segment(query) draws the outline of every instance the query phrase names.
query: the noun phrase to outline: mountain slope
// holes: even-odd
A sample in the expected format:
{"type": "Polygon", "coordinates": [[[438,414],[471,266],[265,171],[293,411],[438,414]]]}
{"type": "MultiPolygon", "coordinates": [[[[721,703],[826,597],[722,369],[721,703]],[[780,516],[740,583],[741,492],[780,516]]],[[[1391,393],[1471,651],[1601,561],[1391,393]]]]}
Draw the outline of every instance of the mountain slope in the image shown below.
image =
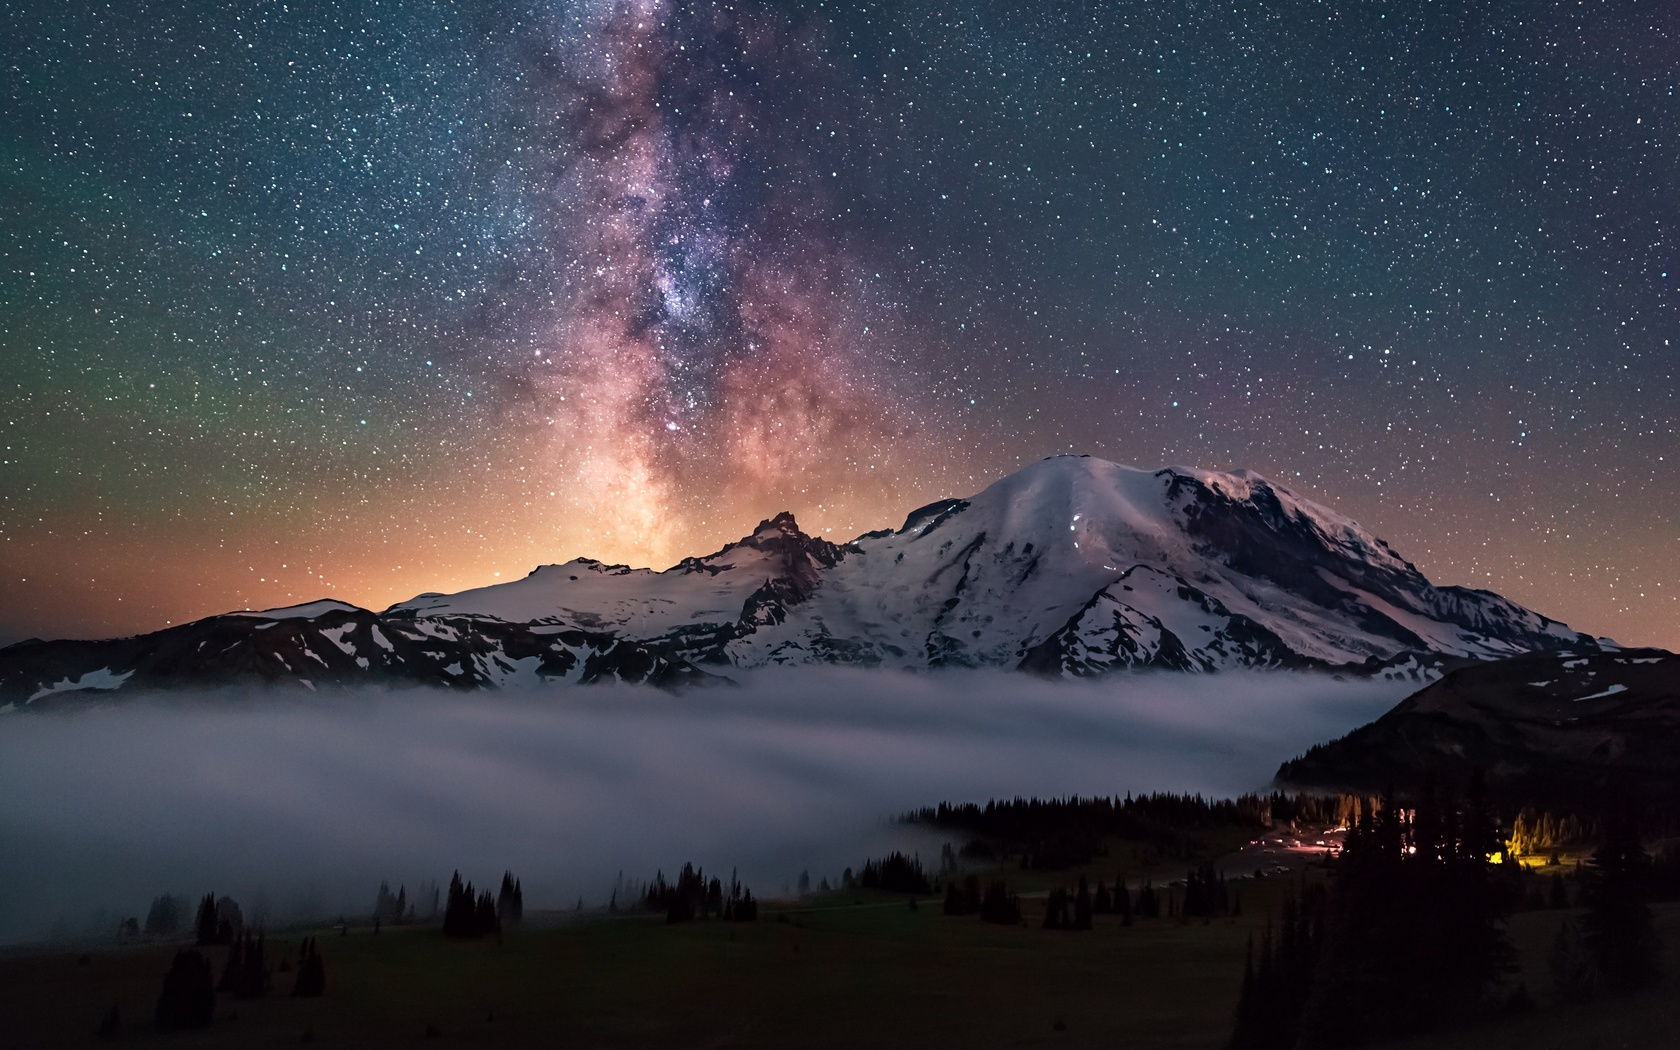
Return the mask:
{"type": "Polygon", "coordinates": [[[0,651],[0,703],[79,683],[180,684],[234,680],[403,681],[464,686],[498,685],[518,668],[532,680],[695,682],[732,668],[829,663],[910,668],[997,667],[1079,677],[1132,668],[1209,672],[1232,667],[1341,668],[1409,675],[1446,660],[1496,658],[1529,651],[1599,649],[1601,643],[1488,592],[1435,587],[1380,539],[1349,519],[1247,471],[1142,470],[1087,457],[1064,456],[1036,463],[969,498],[943,500],[911,512],[902,526],[837,544],[803,534],[788,513],[769,519],[742,541],[660,572],[583,560],[539,567],[522,580],[451,594],[423,594],[376,615],[335,602],[218,617],[140,638],[106,642],[28,642],[0,651]]]}
{"type": "Polygon", "coordinates": [[[23,705],[47,707],[86,700],[117,689],[192,689],[231,685],[288,685],[312,689],[372,682],[468,689],[549,682],[587,684],[602,681],[625,681],[673,687],[705,678],[696,669],[607,634],[535,628],[478,618],[446,617],[397,621],[338,602],[319,602],[265,613],[242,612],[213,617],[142,636],[109,640],[23,641],[0,651],[0,711],[23,705]]]}
{"type": "Polygon", "coordinates": [[[1436,587],[1359,524],[1249,472],[1221,473],[1180,468],[1145,471],[1092,458],[1067,456],[1035,463],[969,499],[941,501],[911,513],[900,530],[871,533],[841,547],[804,537],[787,514],[764,524],[746,542],[660,573],[580,562],[540,569],[523,581],[452,595],[425,595],[392,608],[391,614],[492,616],[603,629],[688,658],[748,667],[769,663],[838,661],[896,666],[1019,666],[1070,674],[1098,673],[1124,666],[1211,669],[1237,665],[1328,667],[1398,659],[1409,653],[1485,658],[1566,646],[1596,648],[1598,642],[1488,592],[1436,587]],[[743,600],[765,584],[781,589],[775,615],[747,618],[743,600]]]}
{"type": "Polygon", "coordinates": [[[1578,804],[1613,790],[1635,789],[1641,796],[1680,801],[1680,656],[1657,650],[1626,650],[1612,653],[1537,653],[1461,668],[1407,698],[1376,721],[1282,765],[1277,780],[1293,786],[1379,791],[1388,786],[1413,786],[1432,774],[1446,782],[1465,783],[1473,767],[1483,770],[1491,787],[1530,803],[1578,804]]]}

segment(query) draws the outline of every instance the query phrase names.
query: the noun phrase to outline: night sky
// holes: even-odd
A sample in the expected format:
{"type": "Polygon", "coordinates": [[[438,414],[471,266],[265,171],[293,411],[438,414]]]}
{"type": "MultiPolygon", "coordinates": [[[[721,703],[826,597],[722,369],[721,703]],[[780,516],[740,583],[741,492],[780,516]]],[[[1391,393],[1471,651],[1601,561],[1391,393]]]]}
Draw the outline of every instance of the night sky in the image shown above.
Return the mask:
{"type": "Polygon", "coordinates": [[[790,4],[626,0],[165,3],[9,3],[0,17],[0,446],[0,638],[130,633],[217,612],[334,596],[376,609],[419,592],[479,585],[578,555],[657,566],[716,549],[782,508],[835,540],[889,525],[931,498],[969,494],[1043,455],[1074,450],[1139,465],[1249,466],[1361,520],[1439,582],[1488,587],[1595,634],[1680,648],[1680,454],[1675,287],[1680,284],[1680,27],[1672,3],[790,4]]]}

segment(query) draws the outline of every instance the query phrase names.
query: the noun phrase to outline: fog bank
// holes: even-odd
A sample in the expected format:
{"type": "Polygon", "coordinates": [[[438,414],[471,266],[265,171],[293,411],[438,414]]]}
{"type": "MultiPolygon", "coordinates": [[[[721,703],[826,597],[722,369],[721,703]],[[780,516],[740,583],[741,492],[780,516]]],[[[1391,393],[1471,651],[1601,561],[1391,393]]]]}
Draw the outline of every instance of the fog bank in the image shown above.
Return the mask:
{"type": "Polygon", "coordinates": [[[642,688],[560,689],[511,694],[368,693],[304,699],[243,693],[181,699],[150,697],[80,712],[0,716],[0,942],[45,938],[56,924],[74,934],[144,912],[155,894],[226,893],[267,921],[370,912],[377,883],[446,882],[452,869],[482,884],[510,868],[523,879],[528,909],[603,904],[618,871],[638,880],[691,859],[722,874],[735,865],[756,894],[775,896],[807,868],[814,882],[892,844],[938,845],[890,822],[891,816],[922,805],[1016,795],[1107,794],[1164,790],[1230,795],[1263,786],[1281,760],[1376,717],[1412,689],[1407,685],[1289,674],[1143,675],[1067,684],[996,672],[925,675],[806,669],[757,673],[742,686],[673,696],[642,688]]]}

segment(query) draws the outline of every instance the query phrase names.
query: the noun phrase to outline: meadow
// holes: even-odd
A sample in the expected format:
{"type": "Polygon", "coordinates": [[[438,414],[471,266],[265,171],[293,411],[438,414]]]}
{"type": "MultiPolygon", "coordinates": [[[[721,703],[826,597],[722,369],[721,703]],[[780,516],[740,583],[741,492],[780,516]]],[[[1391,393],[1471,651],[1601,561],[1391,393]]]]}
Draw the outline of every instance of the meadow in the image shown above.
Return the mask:
{"type": "MultiPolygon", "coordinates": [[[[432,925],[282,931],[269,935],[269,960],[293,956],[303,935],[316,935],[327,965],[327,994],[318,1000],[290,998],[290,973],[276,972],[270,995],[240,1002],[219,995],[212,1028],[162,1035],[151,1024],[158,987],[177,946],[160,944],[68,952],[15,951],[0,960],[0,1027],[6,1047],[93,1045],[100,1018],[116,1003],[122,1020],[119,1042],[161,1046],[425,1045],[523,1047],[1053,1047],[1218,1048],[1228,1037],[1248,945],[1259,938],[1291,884],[1324,876],[1309,851],[1296,851],[1286,873],[1276,849],[1250,847],[1223,855],[1242,914],[1218,919],[1140,918],[1126,927],[1116,915],[1099,915],[1088,933],[1040,929],[1046,892],[1076,880],[1080,871],[1023,871],[1012,861],[969,869],[983,878],[1004,877],[1023,896],[1024,924],[1006,927],[942,914],[939,899],[849,890],[766,904],[756,924],[704,920],[670,926],[657,914],[537,913],[499,939],[449,941],[432,925]]],[[[1397,1046],[1518,1047],[1666,1046],[1680,1027],[1680,986],[1672,966],[1659,988],[1634,997],[1564,1007],[1552,1000],[1547,969],[1548,948],[1567,910],[1519,911],[1508,921],[1519,967],[1508,983],[1525,985],[1533,1005],[1464,1031],[1397,1046]]],[[[1120,846],[1084,871],[1111,880],[1118,868],[1166,882],[1182,869],[1120,846]]],[[[1680,940],[1680,905],[1658,905],[1656,919],[1671,959],[1680,940]]],[[[218,972],[227,949],[212,948],[218,972]]]]}

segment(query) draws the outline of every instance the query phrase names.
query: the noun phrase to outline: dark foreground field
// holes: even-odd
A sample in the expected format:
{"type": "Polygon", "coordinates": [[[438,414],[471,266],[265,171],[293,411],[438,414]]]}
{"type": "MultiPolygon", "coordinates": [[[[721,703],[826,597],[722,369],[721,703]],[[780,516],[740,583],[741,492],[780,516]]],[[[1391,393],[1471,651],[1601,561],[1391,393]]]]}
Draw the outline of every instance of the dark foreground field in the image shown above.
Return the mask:
{"type": "MultiPolygon", "coordinates": [[[[264,999],[238,1002],[219,995],[212,1029],[160,1035],[150,1023],[157,994],[174,946],[0,958],[0,1047],[88,1046],[111,1003],[120,1005],[122,1042],[158,1046],[335,1046],[750,1047],[1221,1047],[1228,1035],[1247,943],[1261,931],[1290,877],[1242,881],[1243,915],[1211,922],[1144,919],[1125,929],[1116,916],[1099,916],[1090,933],[1039,930],[1043,901],[1026,900],[1026,927],[1002,927],[941,915],[937,899],[910,910],[906,898],[858,894],[822,898],[805,906],[767,907],[756,925],[704,921],[668,927],[660,917],[636,915],[529,926],[497,942],[450,942],[432,927],[318,933],[327,968],[328,994],[317,1000],[290,999],[291,973],[275,974],[276,991],[264,999]]],[[[1668,976],[1657,990],[1639,997],[1572,1007],[1555,1005],[1549,993],[1547,950],[1565,911],[1519,912],[1509,924],[1535,1009],[1467,1032],[1406,1044],[1418,1047],[1650,1047],[1680,1045],[1680,906],[1661,906],[1657,917],[1668,951],[1668,976]]],[[[269,958],[295,951],[301,932],[272,938],[269,958]]],[[[219,970],[226,949],[210,950],[219,970]]]]}

